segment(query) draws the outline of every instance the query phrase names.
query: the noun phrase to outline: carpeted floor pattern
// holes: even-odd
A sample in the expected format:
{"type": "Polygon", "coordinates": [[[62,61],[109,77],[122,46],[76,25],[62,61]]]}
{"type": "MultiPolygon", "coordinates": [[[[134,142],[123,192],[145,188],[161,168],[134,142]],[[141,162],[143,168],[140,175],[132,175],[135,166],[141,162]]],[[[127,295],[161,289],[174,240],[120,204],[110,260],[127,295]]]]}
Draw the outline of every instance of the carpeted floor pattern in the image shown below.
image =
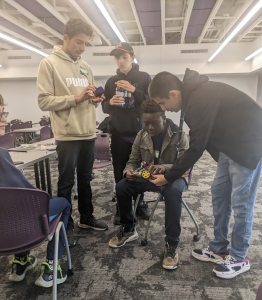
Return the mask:
{"type": "MultiPolygon", "coordinates": [[[[75,228],[75,234],[77,238],[77,246],[71,249],[72,261],[75,273],[72,277],[68,277],[67,281],[58,287],[58,299],[83,300],[89,299],[96,300],[109,299],[124,300],[143,300],[164,299],[195,300],[201,299],[208,300],[255,300],[257,289],[262,280],[262,186],[260,185],[257,198],[254,219],[253,232],[250,244],[249,256],[251,267],[250,271],[230,280],[225,280],[214,277],[211,271],[215,265],[211,263],[198,261],[191,256],[191,249],[206,247],[213,234],[213,220],[210,188],[215,172],[216,164],[206,152],[194,168],[192,182],[189,190],[184,193],[184,199],[192,210],[199,224],[201,232],[201,238],[199,242],[194,242],[195,227],[186,210],[183,208],[181,224],[182,228],[181,241],[179,247],[180,264],[178,270],[164,270],[161,266],[164,246],[164,202],[158,205],[150,231],[148,245],[144,247],[140,245],[147,221],[138,219],[137,230],[139,234],[139,239],[119,249],[112,249],[108,247],[108,242],[118,228],[112,224],[115,210],[115,203],[111,202],[113,185],[113,175],[112,166],[95,170],[95,178],[92,182],[95,217],[108,223],[110,230],[103,232],[75,228]]],[[[33,284],[39,274],[41,261],[45,259],[46,244],[31,252],[38,257],[38,263],[35,269],[28,272],[23,282],[13,283],[8,281],[11,257],[0,257],[0,299],[21,300],[42,300],[51,299],[52,290],[38,287],[33,284]]],[[[57,172],[57,160],[51,160],[53,194],[56,195],[57,172]]],[[[24,171],[27,178],[34,184],[33,169],[29,168],[24,171]]],[[[77,200],[73,200],[73,215],[76,224],[78,220],[77,200]]],[[[146,200],[154,199],[155,195],[151,193],[146,193],[146,200]]],[[[61,265],[66,266],[66,256],[61,265]]],[[[151,209],[154,203],[149,203],[151,209]]]]}

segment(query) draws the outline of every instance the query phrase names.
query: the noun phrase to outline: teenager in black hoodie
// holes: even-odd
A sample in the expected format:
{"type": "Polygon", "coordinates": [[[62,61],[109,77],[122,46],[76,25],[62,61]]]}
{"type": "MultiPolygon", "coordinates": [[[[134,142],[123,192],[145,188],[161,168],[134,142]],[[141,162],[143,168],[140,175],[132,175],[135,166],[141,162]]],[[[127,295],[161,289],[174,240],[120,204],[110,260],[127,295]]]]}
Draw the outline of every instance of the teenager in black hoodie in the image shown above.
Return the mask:
{"type": "Polygon", "coordinates": [[[156,175],[152,182],[158,186],[175,181],[199,159],[206,149],[218,163],[216,175],[211,189],[213,206],[213,212],[215,220],[214,227],[214,237],[207,248],[193,250],[192,255],[199,260],[215,262],[220,265],[213,269],[214,274],[219,277],[229,279],[249,270],[250,266],[247,255],[251,235],[255,201],[262,168],[262,109],[256,102],[247,95],[233,87],[223,83],[209,81],[207,76],[200,75],[195,71],[187,69],[182,83],[173,73],[161,72],[154,77],[149,89],[150,97],[154,100],[165,110],[178,112],[180,109],[185,115],[185,121],[190,129],[190,142],[189,149],[174,164],[171,170],[166,175],[156,175]],[[228,249],[229,242],[228,237],[232,210],[234,214],[235,223],[232,231],[231,248],[228,249]]]}
{"type": "MultiPolygon", "coordinates": [[[[142,128],[142,115],[140,109],[141,103],[148,98],[148,87],[151,81],[151,77],[148,73],[139,71],[139,66],[133,63],[135,56],[132,46],[128,43],[121,42],[111,51],[110,55],[113,56],[118,66],[117,75],[111,77],[108,80],[105,87],[105,99],[102,103],[103,112],[109,114],[110,116],[109,126],[111,134],[111,150],[113,162],[115,182],[118,183],[123,177],[123,171],[129,158],[134,140],[135,140],[136,135],[142,128]],[[122,95],[116,95],[116,88],[122,89],[123,93],[122,95]]],[[[147,210],[147,205],[141,200],[138,207],[137,214],[145,219],[149,219],[149,214],[147,210]]],[[[119,226],[119,219],[118,206],[114,223],[119,226]]]]}

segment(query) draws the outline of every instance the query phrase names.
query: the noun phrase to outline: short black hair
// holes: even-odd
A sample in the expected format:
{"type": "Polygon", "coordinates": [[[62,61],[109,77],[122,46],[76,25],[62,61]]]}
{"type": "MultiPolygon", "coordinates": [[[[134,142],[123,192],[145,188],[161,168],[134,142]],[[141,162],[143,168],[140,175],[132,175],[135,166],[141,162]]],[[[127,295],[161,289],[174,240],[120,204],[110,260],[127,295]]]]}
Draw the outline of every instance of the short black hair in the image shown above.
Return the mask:
{"type": "Polygon", "coordinates": [[[64,30],[64,34],[66,34],[69,36],[69,40],[70,39],[79,34],[84,34],[90,37],[92,37],[93,33],[93,30],[91,26],[84,21],[80,19],[76,18],[71,18],[65,25],[64,30]]]}
{"type": "Polygon", "coordinates": [[[149,86],[149,94],[150,98],[154,98],[158,97],[161,99],[165,98],[166,99],[170,98],[169,97],[169,92],[172,90],[176,90],[181,91],[182,89],[183,84],[181,80],[176,76],[171,73],[165,71],[157,74],[153,79],[149,86]]]}
{"type": "Polygon", "coordinates": [[[142,113],[152,113],[150,114],[157,113],[161,113],[161,114],[164,118],[165,114],[165,111],[162,110],[159,104],[158,104],[154,101],[150,99],[143,101],[141,105],[141,109],[142,113]]]}

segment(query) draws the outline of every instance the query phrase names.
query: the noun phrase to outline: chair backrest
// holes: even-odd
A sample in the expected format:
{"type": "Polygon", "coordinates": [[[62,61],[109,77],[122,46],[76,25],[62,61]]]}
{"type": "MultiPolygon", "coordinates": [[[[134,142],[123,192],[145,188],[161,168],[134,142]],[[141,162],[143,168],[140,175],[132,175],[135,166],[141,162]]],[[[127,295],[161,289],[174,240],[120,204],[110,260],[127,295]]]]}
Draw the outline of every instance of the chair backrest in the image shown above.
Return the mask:
{"type": "Polygon", "coordinates": [[[16,134],[11,132],[9,132],[2,136],[0,136],[0,147],[7,149],[14,148],[15,146],[15,142],[16,134]]]}
{"type": "Polygon", "coordinates": [[[42,128],[41,127],[40,134],[40,141],[46,140],[51,138],[52,133],[51,128],[51,126],[46,126],[42,128]]]}
{"type": "Polygon", "coordinates": [[[17,129],[32,128],[32,121],[28,121],[26,122],[21,122],[15,123],[11,125],[11,129],[12,131],[17,129]]]}
{"type": "Polygon", "coordinates": [[[13,119],[15,120],[11,120],[10,123],[11,125],[17,123],[21,122],[21,120],[17,119],[13,119]]]}
{"type": "Polygon", "coordinates": [[[11,129],[11,124],[10,123],[6,123],[5,132],[5,133],[9,133],[11,129]]]}
{"type": "Polygon", "coordinates": [[[98,135],[97,133],[97,138],[95,142],[95,159],[100,160],[111,160],[110,153],[110,149],[109,134],[107,133],[99,133],[98,135]]]}
{"type": "Polygon", "coordinates": [[[43,116],[39,122],[40,126],[44,126],[52,124],[51,123],[51,121],[49,117],[48,119],[44,117],[43,116]]]}
{"type": "Polygon", "coordinates": [[[50,199],[48,193],[35,189],[13,188],[4,188],[0,187],[0,194],[1,207],[0,212],[0,234],[1,238],[0,249],[0,255],[7,255],[26,251],[35,247],[43,243],[47,238],[49,231],[49,209],[50,199]]]}

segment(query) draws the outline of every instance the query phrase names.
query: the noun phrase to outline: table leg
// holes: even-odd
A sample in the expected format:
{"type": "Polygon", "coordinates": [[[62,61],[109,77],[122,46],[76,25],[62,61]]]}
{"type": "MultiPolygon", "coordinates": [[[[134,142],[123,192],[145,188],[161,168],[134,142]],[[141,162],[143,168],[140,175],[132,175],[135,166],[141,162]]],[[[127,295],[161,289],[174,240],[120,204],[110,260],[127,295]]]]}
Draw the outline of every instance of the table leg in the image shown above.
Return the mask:
{"type": "Polygon", "coordinates": [[[39,174],[38,163],[35,163],[34,166],[35,175],[35,179],[36,187],[40,189],[40,187],[39,174]]]}
{"type": "Polygon", "coordinates": [[[42,190],[46,191],[45,175],[44,167],[44,163],[45,162],[41,161],[39,163],[40,170],[41,182],[42,190]]]}
{"type": "Polygon", "coordinates": [[[50,165],[49,158],[47,158],[46,160],[45,158],[46,174],[47,180],[47,184],[48,192],[50,196],[51,199],[52,197],[52,187],[51,180],[50,165]]]}

